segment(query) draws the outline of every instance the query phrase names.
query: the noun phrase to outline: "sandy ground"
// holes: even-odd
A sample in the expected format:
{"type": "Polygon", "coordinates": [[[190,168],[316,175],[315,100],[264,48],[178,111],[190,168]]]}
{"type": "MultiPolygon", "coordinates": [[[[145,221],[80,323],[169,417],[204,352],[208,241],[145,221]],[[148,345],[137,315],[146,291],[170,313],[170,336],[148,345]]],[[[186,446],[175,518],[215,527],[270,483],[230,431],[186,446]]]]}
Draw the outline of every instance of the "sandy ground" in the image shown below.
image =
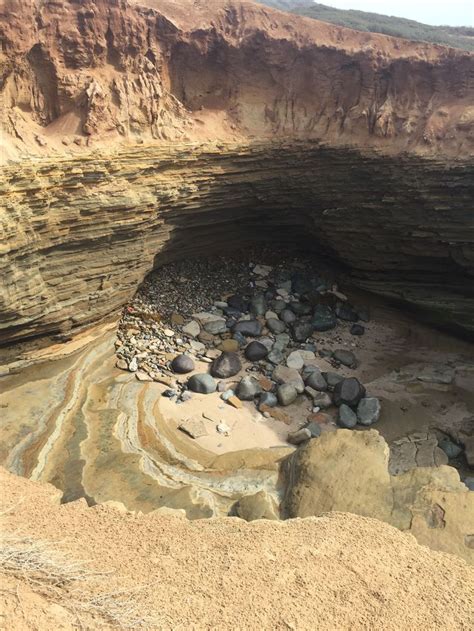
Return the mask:
{"type": "MultiPolygon", "coordinates": [[[[342,513],[333,513],[323,517],[283,522],[258,521],[249,524],[235,518],[189,521],[175,517],[121,513],[107,506],[88,508],[83,500],[65,505],[56,504],[57,491],[51,487],[14,476],[2,470],[0,480],[2,490],[3,532],[27,534],[43,540],[58,542],[58,547],[75,559],[89,560],[91,569],[111,572],[103,585],[90,587],[101,592],[141,587],[134,597],[142,615],[152,615],[155,621],[149,628],[181,630],[188,629],[468,629],[474,625],[474,570],[458,558],[431,551],[417,544],[414,539],[381,522],[342,513]]],[[[63,600],[60,607],[50,599],[36,595],[39,587],[20,579],[2,576],[2,624],[5,629],[77,629],[79,624],[63,600]]],[[[100,621],[84,617],[81,628],[105,628],[100,621]]]]}

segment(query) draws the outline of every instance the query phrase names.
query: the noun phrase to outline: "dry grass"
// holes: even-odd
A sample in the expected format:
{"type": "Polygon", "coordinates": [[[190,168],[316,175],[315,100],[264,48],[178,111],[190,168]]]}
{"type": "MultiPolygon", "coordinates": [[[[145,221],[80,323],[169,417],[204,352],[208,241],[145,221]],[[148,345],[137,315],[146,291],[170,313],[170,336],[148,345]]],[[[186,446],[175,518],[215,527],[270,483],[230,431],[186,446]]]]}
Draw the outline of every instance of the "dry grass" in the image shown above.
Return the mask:
{"type": "Polygon", "coordinates": [[[5,574],[24,581],[33,589],[47,598],[74,613],[78,619],[79,626],[83,626],[81,622],[81,614],[86,613],[102,619],[112,627],[126,629],[149,628],[158,626],[156,620],[143,615],[134,596],[144,589],[143,585],[130,590],[104,591],[105,579],[111,577],[109,573],[97,572],[90,570],[87,562],[72,560],[57,547],[61,544],[35,540],[26,536],[3,533],[0,540],[0,570],[5,574]]]}

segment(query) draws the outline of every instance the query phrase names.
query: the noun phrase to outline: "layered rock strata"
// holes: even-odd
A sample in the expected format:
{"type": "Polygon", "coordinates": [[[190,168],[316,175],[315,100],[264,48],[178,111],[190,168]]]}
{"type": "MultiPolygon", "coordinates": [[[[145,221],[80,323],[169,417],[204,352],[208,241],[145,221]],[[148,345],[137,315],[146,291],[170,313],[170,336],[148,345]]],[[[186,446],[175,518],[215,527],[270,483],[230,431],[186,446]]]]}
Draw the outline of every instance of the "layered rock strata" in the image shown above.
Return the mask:
{"type": "Polygon", "coordinates": [[[107,156],[99,151],[71,159],[39,160],[6,166],[1,174],[3,253],[0,266],[3,282],[0,304],[2,343],[37,335],[69,331],[115,313],[129,300],[146,273],[156,266],[173,259],[239,248],[256,241],[272,241],[334,258],[360,287],[412,304],[434,321],[474,336],[474,224],[470,218],[470,205],[474,196],[474,165],[467,160],[452,161],[409,155],[391,157],[381,153],[331,147],[310,141],[281,143],[262,142],[179,147],[155,145],[124,149],[107,156]]]}

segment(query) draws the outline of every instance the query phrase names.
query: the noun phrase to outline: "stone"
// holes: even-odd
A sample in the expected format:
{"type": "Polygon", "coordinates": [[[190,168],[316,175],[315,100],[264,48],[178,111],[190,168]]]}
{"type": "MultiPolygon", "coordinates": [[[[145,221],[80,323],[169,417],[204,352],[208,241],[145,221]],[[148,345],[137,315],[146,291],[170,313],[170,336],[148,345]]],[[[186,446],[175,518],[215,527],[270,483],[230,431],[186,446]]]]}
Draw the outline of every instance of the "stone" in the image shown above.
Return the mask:
{"type": "Polygon", "coordinates": [[[235,332],[232,339],[233,339],[238,343],[239,347],[245,346],[247,344],[247,340],[246,337],[239,332],[235,332]]]}
{"type": "Polygon", "coordinates": [[[455,375],[455,371],[451,368],[443,365],[435,365],[428,365],[423,367],[417,375],[417,379],[423,382],[448,385],[453,383],[455,375]]]}
{"type": "Polygon", "coordinates": [[[279,316],[281,321],[286,324],[290,324],[296,321],[298,319],[297,318],[296,314],[292,310],[285,308],[280,312],[279,316]]]}
{"type": "Polygon", "coordinates": [[[272,390],[274,386],[274,383],[267,377],[263,375],[258,377],[258,380],[261,387],[263,391],[268,392],[272,390]]]}
{"type": "Polygon", "coordinates": [[[345,404],[341,404],[338,411],[338,424],[342,427],[347,429],[351,429],[356,426],[358,418],[356,414],[349,406],[345,404]]]}
{"type": "Polygon", "coordinates": [[[305,384],[315,390],[323,392],[328,389],[328,385],[326,381],[319,368],[314,369],[316,370],[311,371],[309,375],[305,380],[305,384]]]}
{"type": "Polygon", "coordinates": [[[241,401],[237,396],[233,395],[227,399],[227,403],[233,407],[237,409],[241,409],[243,407],[241,401]]]}
{"type": "Polygon", "coordinates": [[[474,477],[466,477],[463,481],[464,483],[470,491],[474,491],[474,477]]]}
{"type": "Polygon", "coordinates": [[[202,325],[206,324],[205,323],[219,319],[215,312],[205,311],[201,312],[192,314],[192,316],[193,320],[197,321],[202,325]]]}
{"type": "Polygon", "coordinates": [[[311,434],[311,438],[315,438],[320,436],[321,434],[321,424],[315,421],[311,421],[306,427],[305,429],[309,430],[310,434],[311,434]]]}
{"type": "Polygon", "coordinates": [[[274,394],[270,392],[264,392],[260,394],[259,399],[258,409],[261,411],[261,406],[266,406],[272,408],[276,406],[278,402],[277,396],[274,394]]]}
{"type": "Polygon", "coordinates": [[[212,376],[206,373],[199,373],[190,377],[187,384],[188,389],[194,392],[204,394],[210,394],[215,392],[217,385],[215,381],[212,376]]]}
{"type": "Polygon", "coordinates": [[[333,417],[327,413],[319,412],[314,412],[307,417],[307,423],[317,423],[320,425],[324,425],[328,426],[333,424],[333,417]]]}
{"type": "Polygon", "coordinates": [[[172,329],[168,328],[165,328],[163,331],[163,332],[165,336],[170,338],[174,336],[175,334],[175,333],[172,329]]]}
{"type": "Polygon", "coordinates": [[[116,362],[116,367],[121,370],[128,370],[128,366],[127,362],[123,359],[118,359],[116,362]]]}
{"type": "Polygon", "coordinates": [[[291,301],[289,304],[290,309],[298,316],[303,316],[311,314],[312,309],[310,304],[301,302],[299,301],[291,301]]]}
{"type": "Polygon", "coordinates": [[[259,337],[257,341],[262,344],[266,348],[268,352],[273,348],[274,344],[274,342],[270,337],[262,336],[263,337],[259,337]]]}
{"type": "Polygon", "coordinates": [[[287,437],[287,441],[291,444],[298,445],[303,443],[307,441],[312,438],[311,431],[307,428],[302,428],[302,429],[289,433],[287,437]]]}
{"type": "Polygon", "coordinates": [[[247,312],[248,308],[248,302],[242,297],[238,295],[233,295],[227,298],[228,306],[242,313],[247,312]]]}
{"type": "Polygon", "coordinates": [[[280,320],[274,318],[270,318],[266,320],[266,324],[269,330],[274,334],[279,334],[284,332],[286,328],[286,327],[285,323],[280,320]]]}
{"type": "Polygon", "coordinates": [[[170,399],[176,396],[177,394],[176,390],[168,388],[163,391],[162,396],[170,399]]]}
{"type": "Polygon", "coordinates": [[[225,352],[237,352],[239,349],[239,344],[237,340],[233,339],[227,339],[222,341],[222,343],[218,345],[218,350],[225,352]]]}
{"type": "Polygon", "coordinates": [[[353,322],[357,322],[359,318],[357,311],[353,308],[351,304],[347,302],[338,303],[335,310],[336,316],[340,319],[346,321],[353,322]]]}
{"type": "Polygon", "coordinates": [[[249,304],[249,308],[251,313],[256,316],[264,316],[267,308],[266,302],[265,298],[263,294],[257,294],[252,297],[249,304]]]}
{"type": "Polygon", "coordinates": [[[283,353],[279,350],[274,348],[268,355],[267,359],[273,364],[277,365],[281,364],[284,360],[285,359],[283,353]]]}
{"type": "Polygon", "coordinates": [[[283,406],[287,406],[293,403],[296,399],[298,394],[295,387],[293,385],[286,383],[277,386],[277,394],[278,402],[283,406]]]}
{"type": "Polygon", "coordinates": [[[238,354],[234,352],[222,352],[220,356],[214,359],[210,368],[211,375],[216,378],[225,379],[236,375],[243,368],[238,354]]]}
{"type": "Polygon", "coordinates": [[[138,362],[136,357],[133,357],[129,363],[128,364],[128,370],[131,372],[136,372],[138,369],[138,362]]]}
{"type": "Polygon", "coordinates": [[[267,326],[268,324],[268,320],[273,319],[277,320],[278,322],[278,315],[276,312],[270,310],[266,311],[266,312],[264,317],[267,322],[267,326]]]}
{"type": "Polygon", "coordinates": [[[301,320],[297,320],[290,325],[291,334],[293,339],[297,342],[301,343],[306,341],[313,333],[313,327],[312,323],[307,321],[301,320]]]}
{"type": "Polygon", "coordinates": [[[233,507],[231,513],[247,521],[251,521],[263,519],[270,520],[279,520],[278,508],[275,501],[264,489],[254,494],[243,496],[233,507]]]}
{"type": "MultiPolygon", "coordinates": [[[[318,407],[321,409],[326,409],[332,406],[333,404],[331,396],[326,392],[320,392],[313,389],[314,388],[309,388],[313,392],[309,393],[312,398],[313,402],[313,406],[318,407]]],[[[308,390],[308,387],[305,387],[305,392],[308,390]]]]}
{"type": "Polygon", "coordinates": [[[135,375],[136,379],[141,382],[150,382],[154,381],[152,376],[145,372],[140,370],[136,370],[135,375]]]}
{"type": "Polygon", "coordinates": [[[359,401],[365,396],[366,391],[364,386],[355,378],[346,378],[335,385],[333,398],[334,402],[337,406],[344,404],[354,408],[358,405],[359,401]]]}
{"type": "Polygon", "coordinates": [[[218,335],[227,331],[226,322],[224,319],[217,319],[215,320],[206,322],[203,326],[204,326],[204,330],[208,333],[212,335],[218,335]]]}
{"type": "Polygon", "coordinates": [[[372,425],[379,420],[381,411],[381,405],[379,399],[372,397],[364,397],[359,401],[357,408],[357,417],[358,421],[361,425],[368,426],[372,425]]]}
{"type": "Polygon", "coordinates": [[[261,323],[256,320],[249,320],[245,321],[240,321],[236,323],[232,329],[233,334],[239,333],[246,337],[257,337],[261,335],[262,331],[262,327],[261,323]]]}
{"type": "Polygon", "coordinates": [[[336,385],[344,379],[344,377],[343,376],[333,372],[325,372],[323,373],[322,374],[325,379],[328,386],[328,391],[333,391],[336,385]]]}
{"type": "Polygon", "coordinates": [[[236,389],[236,394],[239,399],[245,401],[251,401],[261,392],[261,388],[258,382],[255,378],[250,376],[247,376],[242,378],[236,389]]]}
{"type": "Polygon", "coordinates": [[[216,426],[216,430],[218,434],[224,434],[224,436],[228,436],[230,433],[230,428],[224,421],[220,421],[216,426]]]}
{"type": "Polygon", "coordinates": [[[311,280],[300,273],[296,272],[291,277],[291,289],[295,294],[303,295],[311,291],[313,287],[311,280]]]}
{"type": "Polygon", "coordinates": [[[282,312],[286,307],[287,305],[285,301],[280,298],[277,298],[271,302],[271,308],[278,314],[282,312]]]}
{"type": "Polygon", "coordinates": [[[253,273],[260,276],[267,277],[271,272],[273,268],[270,266],[261,264],[257,264],[253,269],[253,273]]]}
{"type": "Polygon", "coordinates": [[[202,342],[196,340],[192,340],[189,345],[192,350],[196,353],[200,353],[204,351],[205,351],[206,347],[202,342]]]}
{"type": "Polygon", "coordinates": [[[254,362],[259,361],[263,359],[268,356],[268,351],[265,345],[260,342],[256,341],[252,341],[245,349],[245,356],[249,361],[254,362]]]}
{"type": "Polygon", "coordinates": [[[184,421],[177,428],[192,438],[195,439],[208,435],[206,427],[203,421],[199,419],[195,419],[191,418],[184,421]]]}
{"type": "Polygon", "coordinates": [[[364,308],[358,308],[357,311],[358,316],[361,321],[366,322],[366,323],[370,321],[370,315],[368,309],[364,308]]]}
{"type": "Polygon", "coordinates": [[[305,385],[300,375],[297,370],[283,366],[277,366],[274,370],[272,374],[272,379],[278,384],[289,384],[295,387],[295,388],[299,394],[304,392],[305,385]]]}
{"type": "Polygon", "coordinates": [[[275,335],[275,342],[273,347],[275,350],[284,351],[287,347],[290,341],[290,336],[286,333],[283,333],[275,335]]]}
{"type": "Polygon", "coordinates": [[[357,360],[353,352],[345,349],[336,349],[333,354],[333,358],[340,363],[350,368],[355,368],[357,365],[357,360]]]}
{"type": "Polygon", "coordinates": [[[313,312],[312,323],[314,330],[318,332],[322,332],[330,330],[336,327],[337,323],[337,319],[335,314],[331,307],[327,305],[317,305],[313,312]]]}
{"type": "Polygon", "coordinates": [[[462,453],[463,449],[462,447],[451,440],[447,436],[438,441],[439,446],[444,452],[448,458],[448,459],[452,459],[458,457],[462,453]]]}
{"type": "Polygon", "coordinates": [[[195,364],[193,360],[190,356],[185,354],[182,354],[177,356],[172,360],[171,365],[171,370],[178,374],[185,374],[191,372],[195,369],[195,364]]]}
{"type": "Polygon", "coordinates": [[[291,368],[298,370],[302,369],[304,365],[304,359],[300,351],[292,351],[288,356],[286,360],[286,365],[291,368]]]}
{"type": "Polygon", "coordinates": [[[229,401],[227,400],[236,394],[235,393],[234,390],[230,389],[227,389],[221,393],[220,398],[225,401],[229,401]]]}
{"type": "Polygon", "coordinates": [[[356,336],[360,336],[364,335],[365,331],[365,327],[359,324],[353,324],[350,329],[350,334],[356,336]]]}
{"type": "Polygon", "coordinates": [[[182,315],[175,312],[173,312],[170,319],[172,324],[175,325],[183,325],[185,321],[184,317],[182,315]]]}

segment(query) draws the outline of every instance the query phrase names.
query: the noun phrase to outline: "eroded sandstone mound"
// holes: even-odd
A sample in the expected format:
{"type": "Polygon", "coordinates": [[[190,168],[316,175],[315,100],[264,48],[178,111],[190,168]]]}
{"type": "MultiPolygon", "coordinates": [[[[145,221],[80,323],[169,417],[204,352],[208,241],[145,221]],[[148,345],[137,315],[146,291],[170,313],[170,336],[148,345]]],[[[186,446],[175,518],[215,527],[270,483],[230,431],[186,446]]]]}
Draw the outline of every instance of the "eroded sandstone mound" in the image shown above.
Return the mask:
{"type": "MultiPolygon", "coordinates": [[[[141,618],[156,621],[152,628],[169,629],[188,628],[309,629],[456,629],[471,628],[474,622],[473,600],[474,572],[465,562],[453,556],[434,552],[416,543],[414,539],[381,522],[343,513],[286,522],[260,521],[249,524],[235,518],[192,521],[158,514],[141,515],[119,512],[111,506],[88,508],[84,500],[60,506],[57,489],[16,477],[1,470],[3,528],[5,532],[32,537],[34,541],[60,541],[59,547],[73,560],[90,559],[88,570],[106,572],[106,584],[92,583],[88,588],[97,597],[105,592],[132,596],[141,618]]],[[[57,589],[53,598],[35,595],[41,584],[27,582],[30,573],[2,576],[2,584],[8,587],[1,596],[8,629],[39,628],[75,629],[82,610],[68,608],[67,585],[57,589]]],[[[96,618],[91,628],[102,628],[102,620],[96,618]]],[[[92,621],[85,615],[84,626],[92,621]]],[[[77,597],[73,590],[69,602],[77,597]]]]}

